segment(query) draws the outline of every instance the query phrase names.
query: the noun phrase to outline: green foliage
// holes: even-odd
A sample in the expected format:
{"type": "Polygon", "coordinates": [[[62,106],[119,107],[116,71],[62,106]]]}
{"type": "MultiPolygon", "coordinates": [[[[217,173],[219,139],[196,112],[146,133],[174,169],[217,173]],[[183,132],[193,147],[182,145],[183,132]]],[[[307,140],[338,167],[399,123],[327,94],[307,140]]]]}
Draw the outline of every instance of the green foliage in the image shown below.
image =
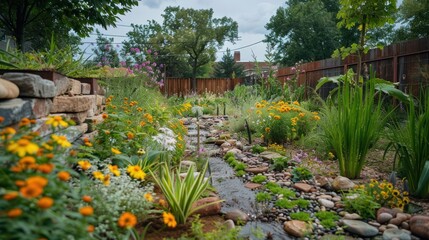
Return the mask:
{"type": "Polygon", "coordinates": [[[336,221],[340,218],[339,217],[335,212],[322,211],[320,211],[314,214],[320,220],[320,224],[325,228],[329,229],[337,226],[338,225],[334,222],[336,221]]]}
{"type": "Polygon", "coordinates": [[[255,197],[257,202],[267,202],[271,200],[272,198],[271,194],[270,194],[266,192],[258,192],[255,197]]]}
{"type": "Polygon", "coordinates": [[[295,167],[292,171],[293,181],[297,182],[299,181],[311,179],[313,176],[311,172],[308,168],[304,167],[295,167]]]}
{"type": "Polygon", "coordinates": [[[227,163],[232,164],[233,162],[237,162],[236,161],[235,157],[231,156],[233,157],[229,157],[226,159],[227,163]]]}
{"type": "Polygon", "coordinates": [[[403,192],[396,188],[393,184],[386,181],[379,182],[375,179],[371,179],[370,183],[368,183],[363,185],[359,185],[359,188],[368,195],[372,197],[374,201],[378,202],[381,206],[391,208],[398,208],[403,210],[410,201],[408,195],[409,193],[405,191],[403,192]]]}
{"type": "Polygon", "coordinates": [[[294,203],[300,207],[300,208],[304,208],[304,209],[309,207],[310,206],[310,202],[307,200],[300,198],[296,200],[294,200],[294,203]]]}
{"type": "Polygon", "coordinates": [[[24,43],[38,37],[41,31],[45,36],[41,35],[42,38],[49,34],[53,31],[58,35],[63,34],[67,35],[72,30],[80,36],[88,36],[93,30],[93,25],[100,25],[104,28],[111,26],[115,26],[116,21],[133,7],[138,5],[138,0],[93,1],[89,0],[84,0],[76,2],[72,1],[63,1],[59,2],[50,0],[41,1],[32,0],[30,1],[0,1],[0,9],[13,14],[2,14],[2,20],[0,23],[0,27],[6,30],[6,35],[13,36],[17,43],[18,49],[23,50],[24,43]],[[45,24],[52,29],[45,30],[45,24]]]}
{"type": "Polygon", "coordinates": [[[266,181],[267,177],[263,175],[257,175],[252,178],[252,182],[257,183],[261,183],[265,181],[266,181]]]}
{"type": "Polygon", "coordinates": [[[226,159],[228,159],[232,157],[235,158],[234,153],[230,152],[227,152],[223,157],[225,160],[230,161],[228,160],[226,159]]]}
{"type": "Polygon", "coordinates": [[[291,219],[296,220],[306,221],[307,222],[311,220],[310,215],[309,213],[305,212],[295,212],[290,214],[291,219]]]}
{"type": "Polygon", "coordinates": [[[286,209],[291,209],[298,205],[295,202],[285,198],[281,199],[280,199],[275,202],[275,206],[286,209]]]}
{"type": "Polygon", "coordinates": [[[323,131],[323,141],[327,142],[330,148],[335,150],[336,156],[338,159],[340,174],[349,178],[358,178],[365,162],[365,158],[368,151],[377,141],[385,121],[386,117],[382,118],[381,102],[375,97],[375,88],[374,84],[370,79],[364,90],[361,86],[354,86],[346,79],[343,84],[339,89],[338,97],[336,102],[338,106],[325,106],[323,113],[324,120],[320,124],[323,131]]]}
{"type": "Polygon", "coordinates": [[[224,240],[235,239],[239,240],[242,239],[239,235],[240,231],[240,227],[236,227],[231,229],[227,229],[225,225],[219,225],[217,229],[213,231],[208,232],[204,231],[203,226],[200,219],[197,217],[192,221],[192,225],[191,228],[192,232],[189,235],[191,236],[182,236],[177,239],[182,240],[192,240],[196,239],[215,240],[224,240]]]}
{"type": "Polygon", "coordinates": [[[244,163],[240,162],[238,163],[234,166],[234,170],[237,171],[243,170],[247,168],[247,165],[244,163]]]}
{"type": "Polygon", "coordinates": [[[234,57],[233,57],[229,48],[227,48],[226,52],[222,57],[221,61],[216,63],[215,67],[214,68],[214,75],[215,77],[228,78],[239,78],[243,76],[243,65],[240,65],[235,62],[234,57]]]}
{"type": "Polygon", "coordinates": [[[376,212],[381,206],[372,196],[367,194],[366,192],[361,189],[355,189],[343,197],[343,203],[344,201],[346,211],[348,211],[353,212],[358,214],[362,217],[366,219],[367,218],[375,218],[375,214],[376,212]]]}
{"type": "Polygon", "coordinates": [[[265,151],[266,149],[266,148],[258,144],[254,145],[253,145],[251,149],[251,152],[257,154],[259,154],[265,151]]]}
{"type": "Polygon", "coordinates": [[[393,148],[395,152],[395,158],[399,158],[399,164],[401,171],[403,171],[408,183],[410,193],[418,197],[424,198],[429,196],[429,138],[429,94],[425,94],[423,97],[421,102],[417,105],[411,100],[407,111],[408,115],[407,121],[404,123],[394,123],[389,126],[388,138],[391,142],[386,149],[393,148]]]}
{"type": "Polygon", "coordinates": [[[273,159],[273,163],[271,167],[276,171],[281,171],[286,168],[288,167],[288,163],[290,160],[290,158],[286,157],[281,157],[273,159]]]}
{"type": "Polygon", "coordinates": [[[97,29],[96,34],[97,32],[96,46],[97,46],[94,50],[95,57],[94,57],[92,61],[96,64],[103,66],[118,67],[119,67],[119,56],[117,51],[113,44],[114,39],[113,38],[109,38],[103,37],[103,36],[97,29]]]}
{"type": "Polygon", "coordinates": [[[236,171],[235,175],[239,177],[241,177],[245,175],[247,173],[243,170],[240,170],[236,171]]]}
{"type": "Polygon", "coordinates": [[[338,3],[328,4],[329,1],[315,0],[303,1],[294,0],[286,2],[286,6],[278,8],[275,15],[271,17],[269,22],[266,27],[269,32],[267,39],[268,43],[276,49],[275,61],[291,67],[298,61],[303,60],[307,62],[312,61],[329,58],[333,50],[338,47],[338,38],[344,38],[336,27],[336,22],[335,15],[338,9],[338,3]]]}
{"type": "Polygon", "coordinates": [[[201,208],[207,206],[206,204],[193,209],[192,205],[197,201],[207,188],[209,184],[204,176],[207,169],[208,163],[204,168],[197,176],[194,176],[194,172],[193,165],[189,168],[184,178],[180,177],[180,171],[178,170],[174,172],[169,168],[167,164],[163,164],[158,174],[154,174],[151,170],[150,172],[156,183],[161,189],[166,199],[171,212],[178,223],[185,223],[191,214],[201,208]]]}
{"type": "Polygon", "coordinates": [[[398,30],[398,40],[408,40],[425,37],[429,36],[428,28],[429,30],[429,2],[425,0],[403,0],[400,6],[399,11],[399,17],[402,24],[398,30]]]}

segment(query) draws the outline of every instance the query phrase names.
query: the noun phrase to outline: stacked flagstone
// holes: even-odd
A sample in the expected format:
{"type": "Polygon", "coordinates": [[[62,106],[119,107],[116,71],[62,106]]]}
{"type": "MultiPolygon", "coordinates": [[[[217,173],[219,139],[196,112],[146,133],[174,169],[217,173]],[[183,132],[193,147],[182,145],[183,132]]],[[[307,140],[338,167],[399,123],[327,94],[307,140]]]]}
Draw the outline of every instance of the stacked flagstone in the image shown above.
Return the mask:
{"type": "MultiPolygon", "coordinates": [[[[81,136],[89,130],[94,131],[92,124],[100,122],[100,114],[103,110],[104,96],[95,94],[96,92],[91,89],[91,84],[85,83],[66,77],[61,78],[53,81],[44,79],[37,75],[25,73],[10,72],[0,76],[0,116],[4,117],[4,121],[0,123],[0,127],[12,126],[20,121],[24,117],[38,120],[38,122],[43,123],[48,116],[56,115],[60,115],[75,122],[76,126],[69,127],[68,132],[77,132],[68,139],[73,141],[81,136]],[[91,125],[89,128],[88,123],[91,125]]],[[[49,134],[49,129],[45,129],[39,124],[42,136],[49,134]]]]}

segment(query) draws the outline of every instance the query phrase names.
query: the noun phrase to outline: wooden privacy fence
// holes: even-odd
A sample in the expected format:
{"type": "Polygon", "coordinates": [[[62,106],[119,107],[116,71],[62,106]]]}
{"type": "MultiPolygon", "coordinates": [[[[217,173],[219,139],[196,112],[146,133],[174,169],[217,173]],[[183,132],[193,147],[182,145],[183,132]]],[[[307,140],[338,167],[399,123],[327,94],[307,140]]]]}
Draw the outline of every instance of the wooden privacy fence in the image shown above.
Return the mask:
{"type": "MultiPolygon", "coordinates": [[[[399,83],[399,88],[407,93],[418,95],[421,88],[429,84],[429,38],[424,38],[415,40],[397,43],[387,46],[382,49],[372,49],[362,58],[362,63],[364,63],[375,72],[376,77],[384,79],[395,83],[399,83]]],[[[348,68],[352,68],[356,73],[356,68],[358,60],[357,57],[349,57],[343,60],[332,58],[313,62],[305,63],[300,66],[300,72],[298,78],[298,85],[305,85],[306,94],[317,85],[318,80],[323,77],[337,76],[344,73],[348,68]]],[[[287,67],[278,69],[277,77],[282,83],[295,76],[297,70],[293,67],[287,67]]],[[[318,92],[322,97],[326,97],[334,86],[327,84],[318,92]]]]}
{"type": "MultiPolygon", "coordinates": [[[[235,86],[242,82],[242,78],[229,79],[231,78],[197,78],[197,86],[196,93],[201,94],[207,92],[218,94],[222,94],[229,90],[233,90],[235,86]]],[[[176,95],[179,96],[185,96],[191,94],[192,92],[191,84],[192,78],[168,78],[164,81],[164,85],[161,89],[161,92],[168,96],[176,95]]]]}

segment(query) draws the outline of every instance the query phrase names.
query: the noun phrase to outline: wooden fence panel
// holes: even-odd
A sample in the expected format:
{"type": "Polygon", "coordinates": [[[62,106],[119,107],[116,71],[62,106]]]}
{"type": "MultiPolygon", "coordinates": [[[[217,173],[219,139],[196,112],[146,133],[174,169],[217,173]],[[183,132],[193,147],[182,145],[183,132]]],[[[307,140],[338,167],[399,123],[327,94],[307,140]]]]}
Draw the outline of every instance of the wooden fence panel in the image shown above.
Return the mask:
{"type": "MultiPolygon", "coordinates": [[[[235,86],[242,83],[242,79],[238,78],[234,79],[224,78],[197,78],[197,93],[202,94],[206,92],[217,94],[222,94],[227,91],[234,89],[235,86]]],[[[161,89],[161,92],[165,95],[170,96],[174,95],[179,96],[184,96],[188,95],[192,93],[191,83],[192,79],[190,78],[166,78],[164,85],[161,89]]]]}

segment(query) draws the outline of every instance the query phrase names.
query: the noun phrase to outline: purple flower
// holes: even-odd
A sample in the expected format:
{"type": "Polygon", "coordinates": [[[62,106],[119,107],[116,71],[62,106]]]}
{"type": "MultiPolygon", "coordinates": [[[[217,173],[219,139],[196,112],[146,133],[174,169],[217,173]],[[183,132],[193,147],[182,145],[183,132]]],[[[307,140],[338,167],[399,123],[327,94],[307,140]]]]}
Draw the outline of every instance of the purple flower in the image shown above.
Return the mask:
{"type": "Polygon", "coordinates": [[[127,66],[126,65],[126,62],[124,61],[120,61],[120,65],[123,67],[127,66]]]}
{"type": "Polygon", "coordinates": [[[151,48],[150,50],[149,48],[147,51],[148,54],[151,54],[152,52],[151,48]]]}
{"type": "Polygon", "coordinates": [[[165,66],[162,64],[160,64],[159,67],[162,68],[165,66]]]}
{"type": "Polygon", "coordinates": [[[138,48],[134,48],[134,49],[136,53],[140,53],[140,49],[138,48]]]}
{"type": "Polygon", "coordinates": [[[156,62],[153,62],[152,65],[154,67],[158,66],[157,65],[156,62]]]}

